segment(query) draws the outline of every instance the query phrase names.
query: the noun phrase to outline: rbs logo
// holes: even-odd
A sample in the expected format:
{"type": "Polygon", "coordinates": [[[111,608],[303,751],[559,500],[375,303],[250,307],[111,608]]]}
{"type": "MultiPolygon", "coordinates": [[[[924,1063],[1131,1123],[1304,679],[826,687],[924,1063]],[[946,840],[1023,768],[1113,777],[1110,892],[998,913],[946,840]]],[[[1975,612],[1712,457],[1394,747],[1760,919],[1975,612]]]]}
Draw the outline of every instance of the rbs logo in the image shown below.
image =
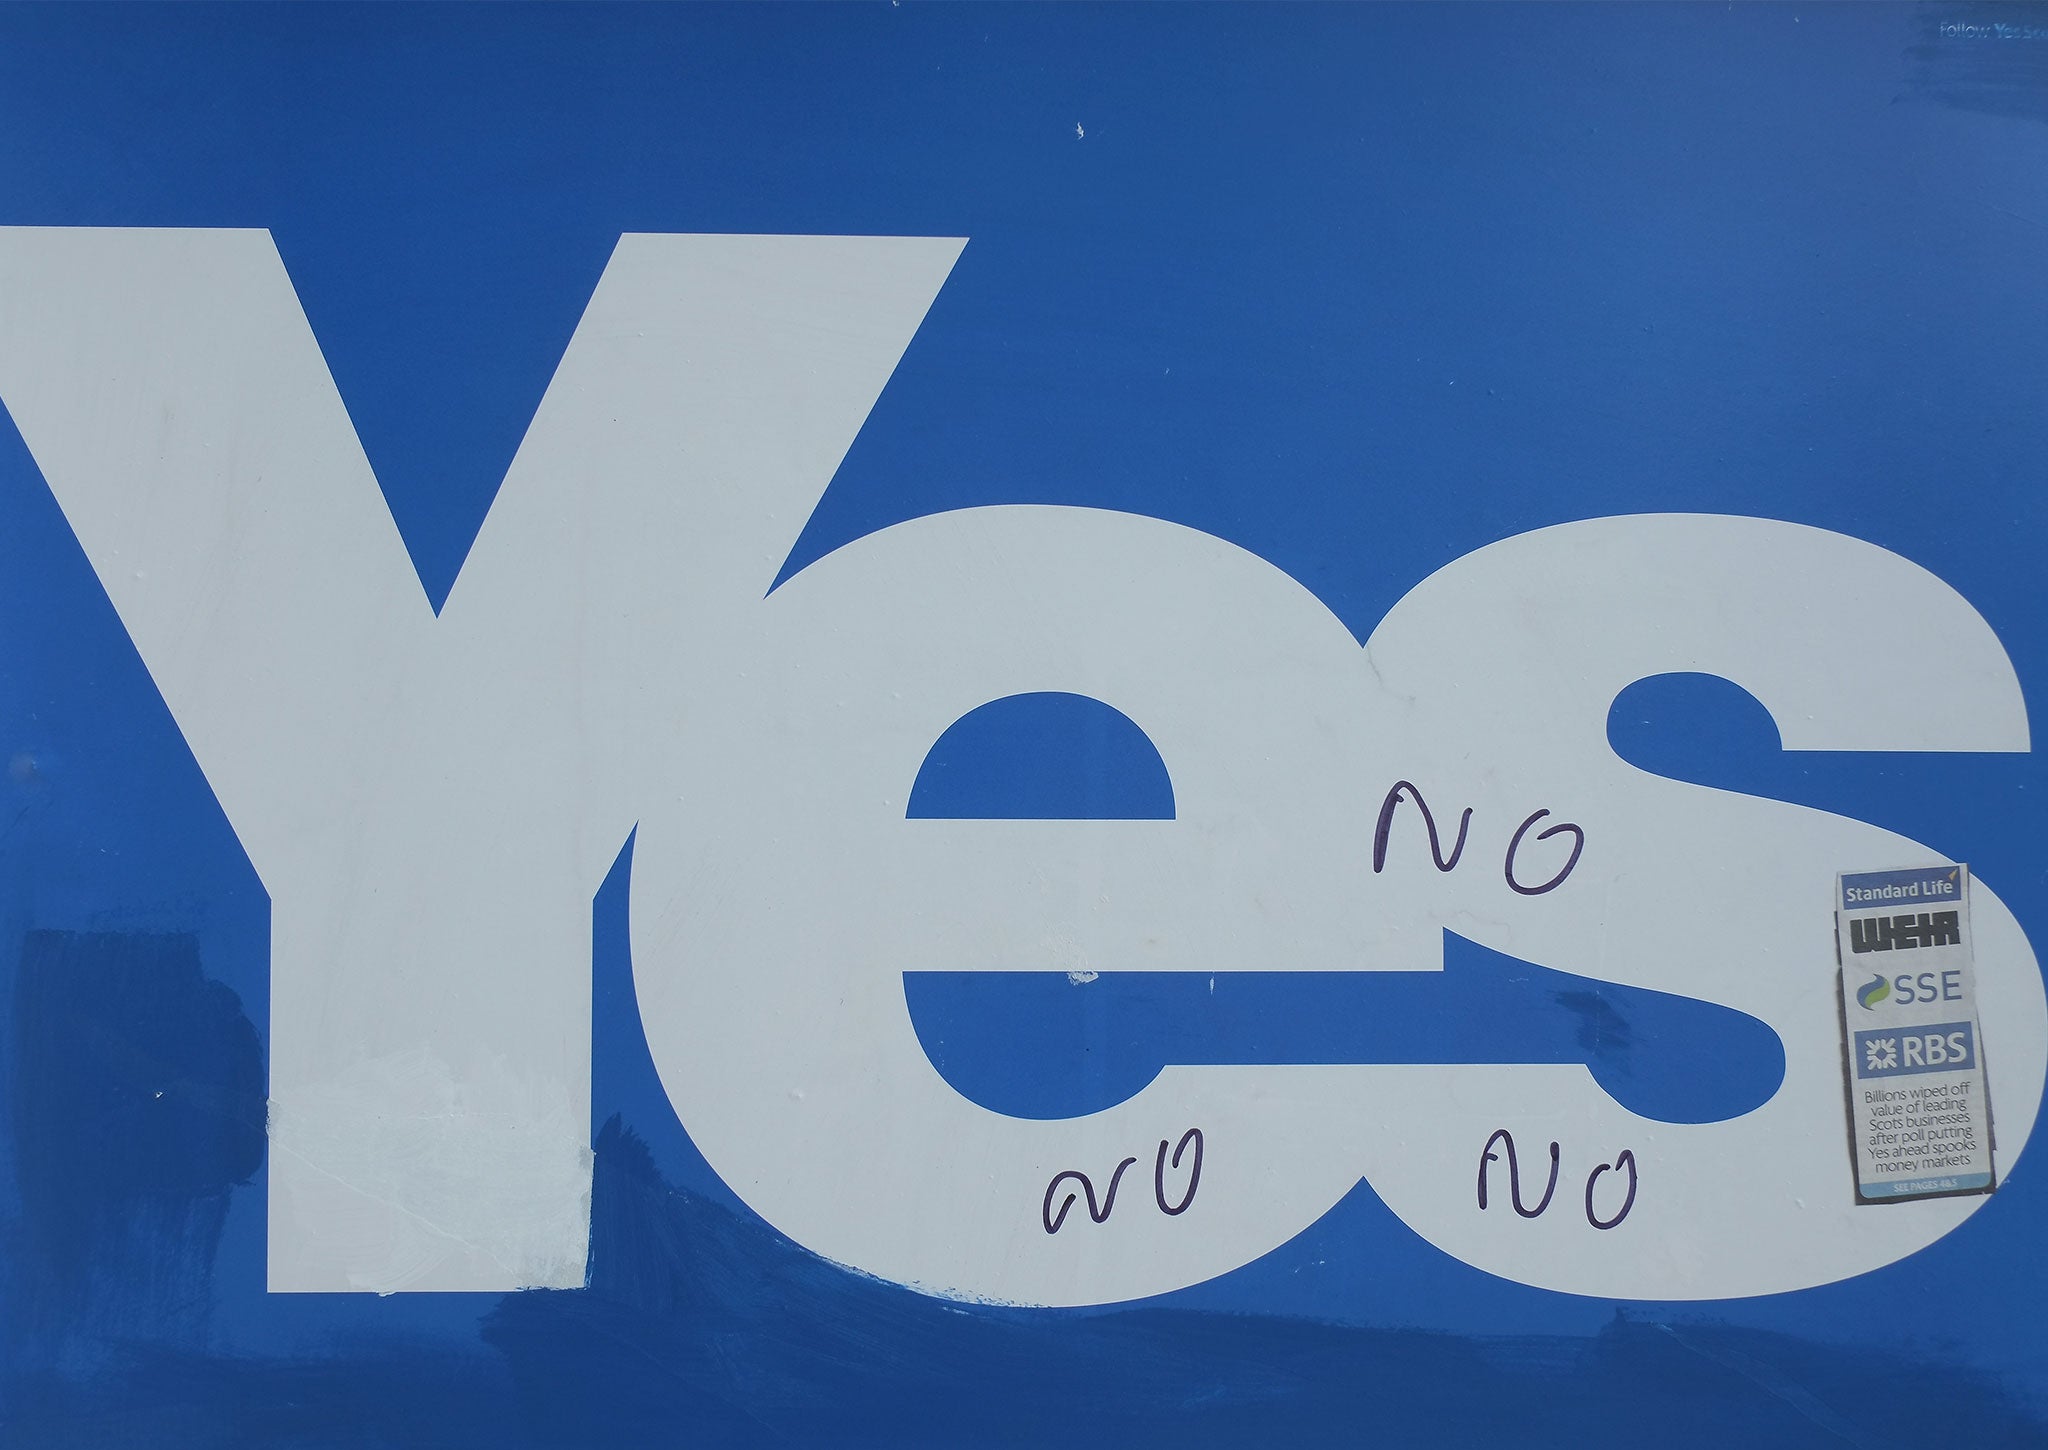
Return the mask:
{"type": "MultiPolygon", "coordinates": [[[[0,393],[272,899],[269,1283],[274,1290],[498,1290],[581,1284],[588,1221],[591,898],[630,835],[634,978],[652,1055],[677,1112],[711,1165],[756,1212],[823,1256],[933,1292],[1025,1303],[1108,1303],[1163,1292],[1238,1268],[1313,1224],[1362,1180],[1415,1232],[1455,1257],[1510,1279],[1585,1294],[1676,1299],[1752,1295],[1826,1282],[1892,1263],[1960,1223],[1980,1200],[1859,1212],[1846,1167],[1813,1147],[1843,1134],[1828,890],[1855,863],[1931,860],[1929,849],[1869,823],[1644,774],[1608,747],[1606,713],[1633,681],[1666,671],[1732,679],[1765,704],[1788,750],[2026,751],[2030,737],[2018,680],[1984,620],[1950,587],[1908,561],[1850,537],[1775,520],[1672,514],[1565,522],[1443,561],[1360,640],[1295,580],[1237,546],[1159,519],[1074,507],[975,508],[900,523],[838,549],[776,585],[787,552],[957,259],[940,238],[628,236],[619,241],[451,594],[437,616],[414,574],[289,281],[267,234],[249,231],[13,229],[0,233],[0,393]],[[1779,1091],[1754,1111],[1719,1122],[1648,1123],[1606,1094],[1581,1063],[1172,1063],[1127,1099],[1072,1119],[993,1113],[953,1092],[922,1051],[905,1001],[906,973],[1439,972],[1445,928],[1562,972],[1711,1000],[1765,1021],[1784,1042],[1779,1091]],[[992,701],[1039,691],[1099,699],[1137,723],[1172,775],[1173,818],[1137,821],[909,819],[906,798],[934,741],[992,701]],[[1496,1131],[1629,1149],[1641,1192],[1614,1232],[1576,1231],[1567,1214],[1504,1224],[1471,1196],[1472,1150],[1496,1131]],[[1390,781],[1471,807],[1474,859],[1505,859],[1514,823],[1555,810],[1582,829],[1583,854],[1555,888],[1534,895],[1492,872],[1396,852],[1375,872],[1374,814],[1390,781]],[[1200,1127],[1203,1174],[1186,1212],[1118,1214],[1049,1235],[1041,1222],[1047,1183],[1200,1127]],[[1699,881],[1745,903],[1749,940],[1772,952],[1672,938],[1699,881]],[[1884,638],[1927,663],[1916,690],[1854,688],[1842,638],[1884,638]]],[[[1999,1024],[1995,1085],[2010,1143],[2024,1144],[2040,1093],[2048,1036],[2040,977],[2025,936],[1988,887],[1972,901],[1983,1021],[1999,1024]]],[[[1564,867],[1521,842],[1528,885],[1564,867]]]]}
{"type": "Polygon", "coordinates": [[[1899,1030],[1866,1031],[1855,1034],[1854,1055],[1858,1077],[1883,1077],[1934,1071],[1954,1072],[1971,1070],[1977,1065],[1974,1047],[1974,1030],[1970,1023],[1958,1022],[1899,1030]]]}

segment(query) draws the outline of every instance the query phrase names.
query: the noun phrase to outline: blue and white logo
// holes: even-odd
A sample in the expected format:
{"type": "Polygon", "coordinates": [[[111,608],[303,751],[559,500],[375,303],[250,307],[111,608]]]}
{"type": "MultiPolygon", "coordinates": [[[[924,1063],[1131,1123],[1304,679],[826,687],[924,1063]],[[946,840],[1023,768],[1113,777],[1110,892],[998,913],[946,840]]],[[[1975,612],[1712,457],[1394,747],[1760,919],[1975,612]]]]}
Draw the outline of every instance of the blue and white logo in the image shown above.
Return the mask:
{"type": "Polygon", "coordinates": [[[1965,1021],[1856,1032],[1853,1037],[1858,1077],[1872,1078],[1938,1072],[1969,1071],[1977,1066],[1974,1025],[1965,1021]]]}

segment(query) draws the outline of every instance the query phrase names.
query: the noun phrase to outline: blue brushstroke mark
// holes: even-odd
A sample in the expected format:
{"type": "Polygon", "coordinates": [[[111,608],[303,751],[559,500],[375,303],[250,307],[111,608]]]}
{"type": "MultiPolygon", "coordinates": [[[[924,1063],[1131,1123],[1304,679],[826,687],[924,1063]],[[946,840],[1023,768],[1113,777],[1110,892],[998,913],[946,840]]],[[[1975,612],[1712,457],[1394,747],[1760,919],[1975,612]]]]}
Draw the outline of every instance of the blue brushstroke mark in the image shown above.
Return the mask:
{"type": "Polygon", "coordinates": [[[1638,1116],[1676,1124],[1719,1121],[1753,1111],[1775,1093],[1784,1075],[1783,1046],[1773,1029],[1747,1013],[1691,998],[1558,972],[1518,960],[1446,931],[1443,972],[1108,972],[1078,985],[1059,972],[926,971],[903,974],[912,1019],[929,1059],[958,1092],[985,1107],[1017,1117],[1055,1119],[1101,1111],[1133,1096],[1169,1064],[1406,1063],[1584,1063],[1607,1094],[1638,1116]]]}
{"type": "Polygon", "coordinates": [[[1157,1306],[1102,1312],[1020,1310],[935,1300],[828,1264],[749,1216],[734,1215],[663,1179],[631,1127],[613,1118],[598,1135],[590,1287],[507,1296],[486,1324],[485,1338],[514,1367],[527,1443],[568,1446],[668,1443],[687,1425],[693,1443],[722,1446],[1040,1446],[1068,1443],[1140,1446],[1604,1445],[1649,1437],[1669,1446],[1809,1446],[1827,1430],[1871,1439],[1934,1431],[1934,1443],[1964,1443],[1933,1391],[1938,1381],[1979,1443],[2019,1447],[2039,1430],[1988,1378],[1937,1363],[1820,1349],[1783,1335],[1616,1317],[1593,1336],[1470,1337],[1393,1327],[1348,1327],[1268,1315],[1208,1314],[1157,1306]]]}
{"type": "Polygon", "coordinates": [[[259,1039],[234,992],[202,975],[196,936],[188,934],[39,932],[23,937],[11,1005],[11,1126],[24,1237],[33,1248],[6,1289],[0,1345],[21,1364],[53,1362],[76,1370],[104,1356],[112,1340],[203,1333],[210,1306],[214,1260],[231,1190],[257,1170],[264,1152],[265,1082],[259,1039]]]}
{"type": "Polygon", "coordinates": [[[630,896],[637,828],[621,848],[594,898],[592,918],[592,1080],[590,1133],[596,1142],[606,1121],[619,1114],[641,1126],[640,1140],[660,1172],[726,1208],[744,1213],[742,1202],[705,1161],[673,1108],[645,1038],[631,952],[630,896]]]}
{"type": "Polygon", "coordinates": [[[1174,791],[1166,767],[1148,736],[1127,716],[1099,700],[1071,693],[1040,692],[1009,696],[975,708],[950,726],[929,750],[916,778],[906,813],[909,818],[1104,819],[1173,819],[1174,791]]]}
{"type": "MultiPolygon", "coordinates": [[[[88,1382],[0,1371],[0,1430],[10,1446],[145,1446],[155,1450],[354,1450],[365,1445],[450,1450],[597,1450],[685,1444],[729,1450],[935,1450],[1075,1444],[1229,1450],[1250,1446],[1595,1446],[1653,1441],[1672,1450],[1798,1450],[1820,1444],[1970,1446],[1977,1450],[2036,1450],[2048,1425],[1993,1374],[1937,1358],[1620,1309],[1594,1334],[1470,1335],[1153,1306],[1104,1312],[1023,1310],[943,1301],[845,1270],[804,1251],[749,1214],[731,1211],[666,1180],[625,1121],[612,1118],[597,1136],[589,1287],[499,1297],[477,1342],[426,1344],[401,1333],[360,1334],[317,1356],[225,1355],[186,1339],[141,1346],[88,1382]]],[[[1387,1252],[1426,1252],[1411,1235],[1387,1252]]]]}

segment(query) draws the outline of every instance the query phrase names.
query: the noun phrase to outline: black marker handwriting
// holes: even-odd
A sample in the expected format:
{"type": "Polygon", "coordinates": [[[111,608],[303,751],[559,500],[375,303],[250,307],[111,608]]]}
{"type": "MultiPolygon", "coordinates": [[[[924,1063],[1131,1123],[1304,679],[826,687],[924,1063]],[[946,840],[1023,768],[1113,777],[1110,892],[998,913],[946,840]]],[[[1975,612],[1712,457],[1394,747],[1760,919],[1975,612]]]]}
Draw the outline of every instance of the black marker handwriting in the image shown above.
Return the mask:
{"type": "MultiPolygon", "coordinates": [[[[1165,1138],[1159,1141],[1155,1159],[1154,1186],[1156,1206],[1167,1216],[1180,1216],[1192,1205],[1200,1185],[1205,1144],[1201,1129],[1190,1127],[1175,1144],[1165,1138]],[[1167,1168],[1179,1169],[1187,1157],[1188,1185],[1177,1204],[1168,1201],[1166,1181],[1167,1168]]],[[[1059,1232],[1075,1203],[1084,1199],[1089,1218],[1098,1225],[1106,1221],[1113,1210],[1121,1177],[1138,1159],[1134,1156],[1124,1158],[1117,1166],[1098,1206],[1093,1182],[1085,1172],[1067,1169],[1055,1175],[1047,1186],[1041,1207],[1041,1223],[1048,1236],[1059,1232]],[[1070,1179],[1079,1189],[1069,1188],[1055,1212],[1053,1199],[1070,1179]]]]}
{"type": "Polygon", "coordinates": [[[1404,791],[1410,796],[1421,811],[1428,835],[1431,855],[1438,872],[1448,872],[1456,866],[1464,849],[1473,812],[1469,806],[1463,810],[1456,840],[1448,859],[1442,855],[1436,822],[1420,790],[1410,782],[1401,779],[1387,792],[1378,816],[1373,847],[1373,869],[1376,874],[1383,871],[1394,814],[1404,791]]]}
{"type": "MultiPolygon", "coordinates": [[[[1371,868],[1376,875],[1384,871],[1397,809],[1404,797],[1412,800],[1422,816],[1432,863],[1441,874],[1456,869],[1466,846],[1474,809],[1466,806],[1461,813],[1456,837],[1448,855],[1444,854],[1436,819],[1418,786],[1404,779],[1396,781],[1384,796],[1375,827],[1371,868]]],[[[1586,844],[1585,830],[1573,822],[1561,822],[1536,833],[1539,842],[1567,832],[1575,839],[1569,858],[1553,877],[1539,885],[1524,885],[1517,877],[1515,868],[1522,841],[1533,825],[1552,813],[1545,807],[1526,817],[1512,835],[1503,860],[1503,872],[1508,885],[1520,895],[1533,896],[1556,890],[1576,868],[1586,844]]]]}
{"type": "MultiPolygon", "coordinates": [[[[1586,1220],[1596,1230],[1610,1230],[1618,1226],[1632,1211],[1638,1192],[1638,1166],[1632,1150],[1623,1149],[1612,1163],[1600,1163],[1589,1173],[1584,1186],[1583,1203],[1586,1220]],[[1610,1218],[1601,1218],[1594,1204],[1595,1189],[1602,1175],[1612,1172],[1627,1173],[1627,1193],[1617,1212],[1610,1218]]],[[[1518,1160],[1513,1135],[1505,1128],[1495,1130],[1484,1143],[1478,1169],[1476,1202],[1481,1212],[1489,1208],[1489,1168],[1501,1158],[1494,1150],[1497,1143],[1505,1149],[1511,1203],[1517,1215],[1531,1220],[1544,1213],[1552,1201],[1561,1170],[1561,1145],[1555,1141],[1550,1142],[1550,1173],[1542,1198],[1533,1208],[1525,1207],[1521,1198],[1518,1160]]]]}
{"type": "Polygon", "coordinates": [[[1554,1140],[1550,1145],[1550,1173],[1543,1196],[1533,1209],[1524,1207],[1521,1201],[1518,1164],[1513,1136],[1505,1129],[1498,1129],[1489,1137],[1483,1150],[1478,1172],[1477,1190],[1478,1206],[1483,1212],[1488,1206],[1488,1168],[1498,1157],[1492,1150],[1496,1142],[1502,1143],[1506,1148],[1511,1202],[1516,1214],[1526,1218],[1535,1218],[1547,1209],[1554,1194],[1560,1170],[1560,1145],[1554,1140]]]}
{"type": "Polygon", "coordinates": [[[1507,883],[1514,891],[1523,895],[1539,895],[1555,889],[1568,877],[1576,866],[1585,846],[1585,831],[1575,823],[1563,822],[1539,832],[1536,839],[1541,841],[1563,832],[1571,832],[1576,840],[1569,858],[1553,878],[1538,886],[1524,886],[1516,880],[1514,869],[1516,855],[1524,835],[1532,825],[1550,813],[1547,808],[1536,811],[1524,820],[1512,837],[1504,863],[1504,872],[1507,883]]]}
{"type": "Polygon", "coordinates": [[[1608,1230],[1618,1225],[1631,1211],[1636,1198],[1638,1182],[1635,1158],[1631,1150],[1623,1150],[1612,1165],[1604,1163],[1595,1168],[1587,1180],[1585,1191],[1585,1213],[1588,1221],[1595,1229],[1608,1230]],[[1620,1171],[1625,1165],[1628,1178],[1627,1194],[1619,1210],[1612,1219],[1604,1220],[1598,1217],[1593,1204],[1594,1186],[1602,1174],[1611,1171],[1620,1171]]]}
{"type": "Polygon", "coordinates": [[[1086,1174],[1075,1170],[1066,1170],[1055,1176],[1048,1185],[1042,1205],[1042,1223],[1048,1235],[1057,1234],[1078,1196],[1070,1190],[1056,1215],[1052,1212],[1052,1200],[1060,1185],[1069,1178],[1078,1182],[1085,1197],[1090,1218],[1098,1224],[1106,1221],[1112,1211],[1118,1187],[1124,1172],[1138,1161],[1135,1156],[1125,1158],[1117,1167],[1111,1178],[1104,1198],[1098,1210],[1093,1183],[1086,1174]]]}
{"type": "Polygon", "coordinates": [[[1166,1197],[1164,1178],[1167,1165],[1167,1140],[1162,1139],[1159,1144],[1155,1161],[1155,1199],[1161,1211],[1170,1216],[1178,1216],[1190,1207],[1200,1183],[1204,1146],[1204,1140],[1200,1128],[1190,1128],[1182,1137],[1172,1153],[1172,1167],[1180,1167],[1183,1152],[1193,1143],[1190,1177],[1185,1194],[1177,1206],[1170,1206],[1166,1197]]]}

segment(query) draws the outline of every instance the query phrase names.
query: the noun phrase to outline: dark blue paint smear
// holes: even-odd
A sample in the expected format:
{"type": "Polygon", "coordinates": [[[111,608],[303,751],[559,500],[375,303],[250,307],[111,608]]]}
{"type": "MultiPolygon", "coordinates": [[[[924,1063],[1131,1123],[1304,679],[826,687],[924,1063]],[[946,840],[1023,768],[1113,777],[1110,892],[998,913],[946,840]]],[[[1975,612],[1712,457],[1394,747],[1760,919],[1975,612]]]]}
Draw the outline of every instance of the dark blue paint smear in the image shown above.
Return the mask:
{"type": "Polygon", "coordinates": [[[90,1364],[104,1354],[106,1340],[203,1331],[211,1300],[210,1281],[230,1191],[259,1168],[264,1151],[265,1087],[260,1043],[234,992],[202,974],[196,937],[188,934],[28,932],[21,942],[11,1006],[11,1130],[21,1209],[18,1231],[30,1253],[13,1258],[15,1273],[0,1282],[0,1350],[22,1363],[90,1364]]]}
{"type": "Polygon", "coordinates": [[[0,1370],[0,1425],[14,1445],[177,1450],[340,1450],[367,1447],[586,1450],[675,1445],[765,1450],[793,1447],[1013,1447],[1079,1444],[1141,1447],[1619,1445],[1651,1439],[1674,1450],[1799,1450],[1824,1444],[2037,1447],[2048,1427],[1988,1375],[1924,1356],[1816,1345],[1792,1336],[1619,1313],[1596,1335],[1487,1337],[1154,1307],[1105,1312],[1021,1310],[941,1301],[840,1269],[795,1246],[756,1219],[670,1185],[630,1127],[613,1118],[597,1136],[590,1284],[585,1289],[503,1295],[476,1342],[424,1347],[400,1335],[359,1337],[316,1359],[223,1356],[189,1340],[142,1345],[92,1382],[0,1370]]]}
{"type": "Polygon", "coordinates": [[[1086,696],[1060,692],[1039,692],[1007,696],[974,709],[950,726],[930,748],[916,778],[905,813],[911,818],[1103,819],[1172,819],[1175,797],[1167,768],[1153,743],[1133,721],[1109,705],[1086,696]]]}
{"type": "MultiPolygon", "coordinates": [[[[1662,1444],[1810,1445],[1839,1432],[1910,1436],[1918,1425],[1952,1436],[1928,1387],[1880,1357],[1837,1355],[1772,1335],[1616,1320],[1591,1338],[1477,1339],[1394,1328],[1355,1329],[1261,1315],[1216,1315],[1152,1308],[1102,1313],[1015,1310],[937,1301],[831,1267],[752,1219],[729,1213],[665,1182],[632,1131],[613,1119],[598,1136],[591,1281],[587,1291],[507,1297],[484,1332],[515,1367],[524,1414],[543,1444],[598,1447],[664,1436],[723,1446],[862,1446],[1118,1444],[1159,1446],[1617,1444],[1656,1430],[1662,1444]]],[[[1962,1393],[1954,1401],[1990,1443],[2021,1444],[2033,1428],[1968,1374],[1930,1367],[1962,1393]]]]}
{"type": "Polygon", "coordinates": [[[1584,1063],[1607,1094],[1638,1116],[1679,1124],[1718,1121],[1752,1111],[1770,1098],[1782,1081],[1785,1055],[1776,1032],[1754,1017],[1710,1002],[1557,972],[1517,960],[1446,931],[1443,972],[1108,972],[1081,984],[1058,972],[905,972],[911,1018],[929,1058],[955,1090],[986,1108],[1018,1117],[1052,1119],[1100,1111],[1132,1097],[1169,1064],[1406,1063],[1584,1063]]]}

